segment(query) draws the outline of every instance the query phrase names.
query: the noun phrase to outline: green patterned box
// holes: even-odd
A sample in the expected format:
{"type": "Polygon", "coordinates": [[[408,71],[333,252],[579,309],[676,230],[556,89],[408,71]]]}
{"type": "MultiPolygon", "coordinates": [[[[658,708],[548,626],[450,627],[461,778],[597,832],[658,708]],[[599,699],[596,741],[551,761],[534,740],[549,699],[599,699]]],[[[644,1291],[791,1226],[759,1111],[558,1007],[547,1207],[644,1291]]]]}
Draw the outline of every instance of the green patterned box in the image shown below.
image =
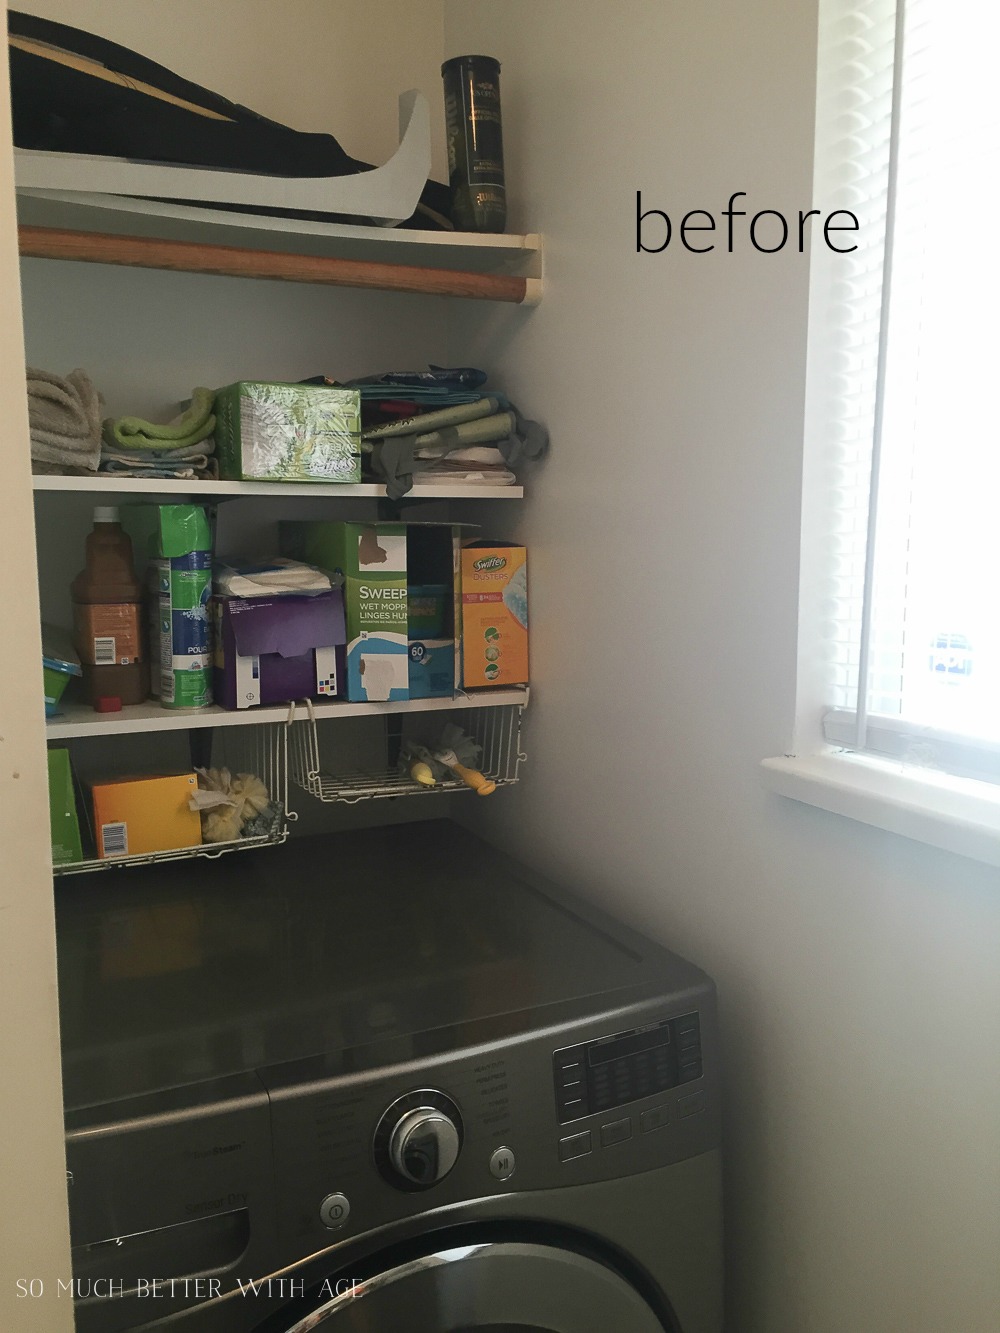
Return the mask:
{"type": "Polygon", "coordinates": [[[218,390],[215,402],[216,426],[216,449],[222,480],[257,480],[279,482],[357,483],[361,481],[360,395],[357,390],[283,383],[239,382],[218,390]]]}

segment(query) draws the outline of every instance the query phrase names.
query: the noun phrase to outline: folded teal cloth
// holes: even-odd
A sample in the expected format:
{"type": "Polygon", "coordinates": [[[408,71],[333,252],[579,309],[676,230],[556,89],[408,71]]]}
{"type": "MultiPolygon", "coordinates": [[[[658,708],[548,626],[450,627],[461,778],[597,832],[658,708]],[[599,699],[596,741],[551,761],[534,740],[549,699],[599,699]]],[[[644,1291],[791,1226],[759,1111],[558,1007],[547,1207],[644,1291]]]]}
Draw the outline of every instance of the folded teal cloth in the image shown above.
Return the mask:
{"type": "Polygon", "coordinates": [[[115,451],[136,449],[140,450],[167,451],[198,444],[212,434],[215,428],[214,403],[214,391],[204,388],[195,388],[192,393],[191,403],[183,413],[166,424],[158,424],[135,417],[109,418],[103,422],[103,437],[105,444],[115,451]]]}
{"type": "Polygon", "coordinates": [[[102,460],[118,459],[128,463],[135,461],[146,461],[170,463],[186,461],[193,457],[210,455],[215,452],[215,437],[207,437],[197,443],[168,448],[151,446],[122,449],[113,447],[105,440],[102,450],[102,460]]]}

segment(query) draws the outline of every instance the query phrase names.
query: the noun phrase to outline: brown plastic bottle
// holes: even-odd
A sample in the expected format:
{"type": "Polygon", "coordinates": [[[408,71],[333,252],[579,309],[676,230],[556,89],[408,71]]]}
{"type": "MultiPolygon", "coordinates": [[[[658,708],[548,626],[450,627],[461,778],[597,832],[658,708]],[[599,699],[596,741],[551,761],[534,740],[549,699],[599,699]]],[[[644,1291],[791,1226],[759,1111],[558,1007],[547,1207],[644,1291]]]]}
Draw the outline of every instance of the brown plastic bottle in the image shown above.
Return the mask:
{"type": "Polygon", "coordinates": [[[71,589],[74,617],[74,643],[82,663],[85,694],[92,706],[102,697],[119,697],[123,705],[143,702],[149,695],[149,667],[142,645],[142,589],[135,572],[131,541],[121,526],[117,507],[97,507],[94,512],[94,527],[86,540],[85,568],[74,580],[71,589]]]}

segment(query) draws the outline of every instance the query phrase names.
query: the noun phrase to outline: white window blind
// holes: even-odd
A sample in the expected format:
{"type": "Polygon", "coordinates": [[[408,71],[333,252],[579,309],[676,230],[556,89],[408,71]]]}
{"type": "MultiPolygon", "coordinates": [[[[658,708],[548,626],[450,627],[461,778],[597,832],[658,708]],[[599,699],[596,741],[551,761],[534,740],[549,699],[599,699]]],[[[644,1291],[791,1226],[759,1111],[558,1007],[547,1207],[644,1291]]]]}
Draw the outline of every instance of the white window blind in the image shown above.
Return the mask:
{"type": "Polygon", "coordinates": [[[820,543],[823,582],[811,591],[822,600],[823,734],[828,743],[960,774],[1000,782],[1000,299],[1000,240],[994,230],[1000,202],[1000,104],[994,71],[1000,43],[1000,7],[995,0],[904,0],[822,0],[820,33],[816,189],[823,206],[851,208],[859,217],[858,250],[847,256],[815,254],[811,293],[809,418],[816,469],[813,484],[826,487],[826,527],[820,543]]]}

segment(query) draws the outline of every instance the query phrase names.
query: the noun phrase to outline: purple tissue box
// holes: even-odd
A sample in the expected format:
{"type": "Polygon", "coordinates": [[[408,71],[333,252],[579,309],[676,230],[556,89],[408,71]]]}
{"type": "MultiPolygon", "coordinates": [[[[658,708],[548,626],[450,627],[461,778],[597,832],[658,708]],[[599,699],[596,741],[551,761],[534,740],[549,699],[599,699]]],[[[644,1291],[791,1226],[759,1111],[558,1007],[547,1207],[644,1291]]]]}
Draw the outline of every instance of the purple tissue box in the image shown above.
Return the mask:
{"type": "Polygon", "coordinates": [[[345,676],[345,618],[342,592],[339,588],[313,596],[289,596],[270,598],[215,598],[213,602],[216,628],[215,699],[223,707],[234,710],[311,698],[323,699],[338,695],[345,676]]]}

